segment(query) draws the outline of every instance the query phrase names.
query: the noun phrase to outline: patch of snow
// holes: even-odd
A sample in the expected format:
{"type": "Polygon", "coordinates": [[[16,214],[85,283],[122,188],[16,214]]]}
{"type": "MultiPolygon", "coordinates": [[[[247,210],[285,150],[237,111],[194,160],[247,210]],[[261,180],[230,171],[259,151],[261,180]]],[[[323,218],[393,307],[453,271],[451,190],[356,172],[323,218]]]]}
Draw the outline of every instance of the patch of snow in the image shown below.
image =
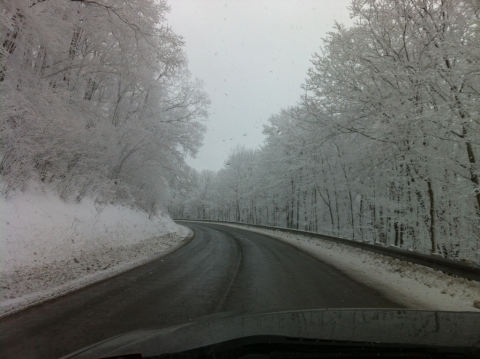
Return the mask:
{"type": "Polygon", "coordinates": [[[65,202],[54,194],[37,190],[29,190],[25,192],[15,192],[6,199],[0,196],[0,316],[6,315],[26,307],[58,296],[140,265],[165,254],[167,250],[180,244],[191,233],[188,228],[175,224],[169,217],[161,214],[149,220],[147,213],[127,207],[108,205],[100,207],[91,199],[85,198],[78,204],[65,202]]]}
{"type": "Polygon", "coordinates": [[[393,301],[412,309],[443,311],[480,311],[473,303],[480,300],[480,283],[446,274],[428,267],[404,261],[384,255],[371,252],[362,249],[317,238],[274,230],[262,229],[254,227],[229,224],[222,224],[270,236],[289,244],[305,252],[338,269],[359,282],[371,287],[393,301]]]}

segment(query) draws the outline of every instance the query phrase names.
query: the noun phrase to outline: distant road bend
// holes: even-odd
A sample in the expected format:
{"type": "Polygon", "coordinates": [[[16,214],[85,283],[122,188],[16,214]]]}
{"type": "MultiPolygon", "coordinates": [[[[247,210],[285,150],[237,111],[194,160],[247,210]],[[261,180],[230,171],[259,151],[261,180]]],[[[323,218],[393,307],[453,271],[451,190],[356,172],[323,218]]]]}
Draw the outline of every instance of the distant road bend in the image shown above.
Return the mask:
{"type": "Polygon", "coordinates": [[[65,296],[0,320],[0,358],[57,358],[91,344],[122,333],[138,329],[164,327],[192,321],[200,317],[221,312],[253,312],[321,308],[397,308],[401,306],[388,300],[372,289],[356,282],[334,268],[289,245],[264,235],[222,225],[184,222],[195,231],[195,238],[188,244],[167,256],[108,280],[96,284],[65,296]]]}

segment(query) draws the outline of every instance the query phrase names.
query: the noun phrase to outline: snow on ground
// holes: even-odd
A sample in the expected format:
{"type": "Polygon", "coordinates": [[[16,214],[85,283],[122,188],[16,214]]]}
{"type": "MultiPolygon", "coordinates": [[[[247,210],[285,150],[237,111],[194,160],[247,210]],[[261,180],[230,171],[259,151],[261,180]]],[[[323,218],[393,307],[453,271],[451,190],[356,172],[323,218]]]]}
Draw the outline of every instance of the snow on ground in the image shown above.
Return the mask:
{"type": "Polygon", "coordinates": [[[18,191],[11,194],[8,199],[0,197],[0,316],[6,315],[26,307],[66,293],[147,262],[164,254],[181,243],[189,234],[191,230],[176,224],[168,217],[162,214],[150,220],[146,213],[124,206],[96,205],[93,200],[86,198],[79,204],[65,202],[54,194],[36,189],[31,189],[24,193],[18,191]]]}
{"type": "Polygon", "coordinates": [[[352,278],[373,288],[388,298],[411,309],[416,309],[446,311],[480,311],[474,305],[474,301],[480,301],[480,283],[449,275],[425,266],[414,264],[387,256],[317,238],[274,230],[261,229],[253,227],[227,224],[230,226],[268,235],[296,247],[337,268],[352,278]]]}

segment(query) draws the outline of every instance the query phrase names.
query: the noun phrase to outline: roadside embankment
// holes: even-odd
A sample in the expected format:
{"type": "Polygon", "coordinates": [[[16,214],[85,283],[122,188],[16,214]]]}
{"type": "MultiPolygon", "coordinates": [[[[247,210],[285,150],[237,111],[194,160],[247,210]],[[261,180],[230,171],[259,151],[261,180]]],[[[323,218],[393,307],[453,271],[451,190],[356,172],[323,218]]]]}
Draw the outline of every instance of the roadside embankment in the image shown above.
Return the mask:
{"type": "Polygon", "coordinates": [[[187,228],[176,224],[167,216],[161,214],[149,220],[147,213],[125,206],[99,205],[89,198],[85,198],[79,204],[66,202],[51,193],[35,190],[29,190],[25,192],[16,191],[7,198],[0,198],[0,317],[10,314],[118,274],[164,255],[186,242],[191,236],[191,231],[187,228]]]}

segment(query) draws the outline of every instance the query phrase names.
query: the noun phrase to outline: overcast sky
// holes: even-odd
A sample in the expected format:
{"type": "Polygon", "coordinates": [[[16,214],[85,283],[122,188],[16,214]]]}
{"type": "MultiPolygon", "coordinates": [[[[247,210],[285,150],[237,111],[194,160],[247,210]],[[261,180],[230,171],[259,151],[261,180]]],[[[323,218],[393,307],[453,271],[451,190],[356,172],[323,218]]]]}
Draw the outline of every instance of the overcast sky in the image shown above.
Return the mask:
{"type": "Polygon", "coordinates": [[[319,50],[326,33],[332,30],[335,20],[346,25],[351,24],[347,7],[352,0],[169,0],[171,10],[167,20],[176,33],[182,35],[186,43],[185,48],[189,61],[189,68],[193,76],[204,81],[204,88],[211,100],[211,106],[204,143],[196,159],[189,159],[187,163],[198,170],[206,169],[217,170],[222,167],[231,149],[238,145],[254,148],[260,146],[264,139],[262,130],[269,117],[284,108],[295,105],[302,93],[301,86],[305,79],[307,70],[310,66],[311,55],[319,50]]]}

